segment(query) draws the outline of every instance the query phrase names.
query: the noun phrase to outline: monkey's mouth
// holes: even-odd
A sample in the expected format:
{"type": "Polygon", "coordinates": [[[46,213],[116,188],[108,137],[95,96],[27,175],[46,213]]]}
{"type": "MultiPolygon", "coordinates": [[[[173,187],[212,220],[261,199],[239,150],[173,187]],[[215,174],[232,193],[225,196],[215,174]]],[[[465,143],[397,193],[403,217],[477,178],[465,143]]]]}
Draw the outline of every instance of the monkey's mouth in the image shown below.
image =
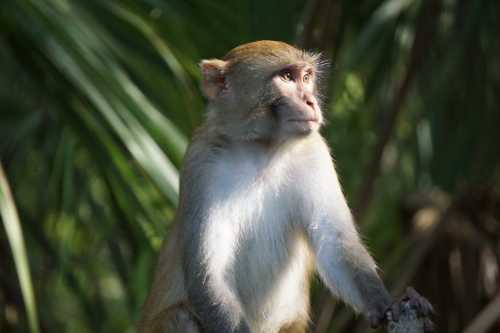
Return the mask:
{"type": "Polygon", "coordinates": [[[313,123],[318,123],[319,121],[319,119],[315,117],[310,117],[306,118],[294,118],[287,120],[290,122],[296,122],[313,123]]]}

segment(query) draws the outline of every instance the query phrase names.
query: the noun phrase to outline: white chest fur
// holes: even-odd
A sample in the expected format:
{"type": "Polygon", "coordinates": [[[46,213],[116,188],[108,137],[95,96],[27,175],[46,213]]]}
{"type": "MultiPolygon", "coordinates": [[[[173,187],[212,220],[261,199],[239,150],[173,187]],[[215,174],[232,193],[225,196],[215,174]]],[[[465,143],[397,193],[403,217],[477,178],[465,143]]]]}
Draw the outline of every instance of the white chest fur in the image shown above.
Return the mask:
{"type": "MultiPolygon", "coordinates": [[[[216,161],[210,174],[213,183],[219,184],[210,188],[208,212],[209,227],[203,232],[203,247],[208,266],[207,282],[217,291],[215,298],[219,301],[240,309],[240,313],[251,326],[260,323],[259,327],[252,327],[255,332],[275,332],[292,318],[307,316],[307,297],[305,292],[311,254],[309,247],[305,239],[297,207],[297,189],[300,185],[295,173],[293,156],[275,154],[271,158],[257,147],[249,152],[247,146],[245,151],[237,149],[223,155],[216,161]]],[[[241,318],[233,318],[235,323],[241,318]]]]}

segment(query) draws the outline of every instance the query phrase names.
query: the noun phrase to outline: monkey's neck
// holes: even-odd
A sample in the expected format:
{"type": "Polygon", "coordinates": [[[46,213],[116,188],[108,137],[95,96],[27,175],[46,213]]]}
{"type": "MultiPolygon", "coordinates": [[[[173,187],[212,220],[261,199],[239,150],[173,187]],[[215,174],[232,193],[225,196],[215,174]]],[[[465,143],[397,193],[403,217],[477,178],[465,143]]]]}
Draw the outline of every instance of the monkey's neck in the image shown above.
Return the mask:
{"type": "Polygon", "coordinates": [[[219,133],[208,138],[204,138],[203,142],[208,145],[215,154],[233,153],[244,152],[249,153],[249,156],[253,156],[258,159],[263,159],[267,161],[264,164],[272,163],[286,156],[292,156],[297,152],[301,151],[309,144],[315,145],[313,144],[318,138],[321,140],[319,133],[313,133],[303,136],[292,137],[282,140],[273,140],[264,138],[252,139],[231,137],[224,134],[219,133]]]}

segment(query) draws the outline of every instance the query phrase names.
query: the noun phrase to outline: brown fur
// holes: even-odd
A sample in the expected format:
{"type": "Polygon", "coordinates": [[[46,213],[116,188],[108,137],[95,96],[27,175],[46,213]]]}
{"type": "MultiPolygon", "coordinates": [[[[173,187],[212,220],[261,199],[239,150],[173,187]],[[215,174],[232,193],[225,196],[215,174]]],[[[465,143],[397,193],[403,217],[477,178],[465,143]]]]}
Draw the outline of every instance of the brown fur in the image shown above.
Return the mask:
{"type": "Polygon", "coordinates": [[[178,315],[175,313],[178,311],[189,313],[189,307],[186,292],[184,289],[184,280],[181,267],[181,259],[178,250],[179,243],[178,238],[178,225],[174,221],[174,225],[168,237],[161,248],[157,268],[152,286],[143,306],[141,313],[141,318],[138,324],[138,333],[148,333],[183,332],[173,328],[189,325],[191,318],[182,314],[178,315]]]}

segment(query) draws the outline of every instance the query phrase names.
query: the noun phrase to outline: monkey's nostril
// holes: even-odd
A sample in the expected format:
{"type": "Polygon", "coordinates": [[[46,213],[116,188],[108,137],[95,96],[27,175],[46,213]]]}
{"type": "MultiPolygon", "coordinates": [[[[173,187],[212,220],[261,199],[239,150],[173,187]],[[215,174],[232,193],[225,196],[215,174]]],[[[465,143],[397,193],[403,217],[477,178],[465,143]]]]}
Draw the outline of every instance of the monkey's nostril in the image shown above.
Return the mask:
{"type": "Polygon", "coordinates": [[[314,108],[314,102],[310,100],[306,100],[306,104],[312,108],[314,108]]]}

